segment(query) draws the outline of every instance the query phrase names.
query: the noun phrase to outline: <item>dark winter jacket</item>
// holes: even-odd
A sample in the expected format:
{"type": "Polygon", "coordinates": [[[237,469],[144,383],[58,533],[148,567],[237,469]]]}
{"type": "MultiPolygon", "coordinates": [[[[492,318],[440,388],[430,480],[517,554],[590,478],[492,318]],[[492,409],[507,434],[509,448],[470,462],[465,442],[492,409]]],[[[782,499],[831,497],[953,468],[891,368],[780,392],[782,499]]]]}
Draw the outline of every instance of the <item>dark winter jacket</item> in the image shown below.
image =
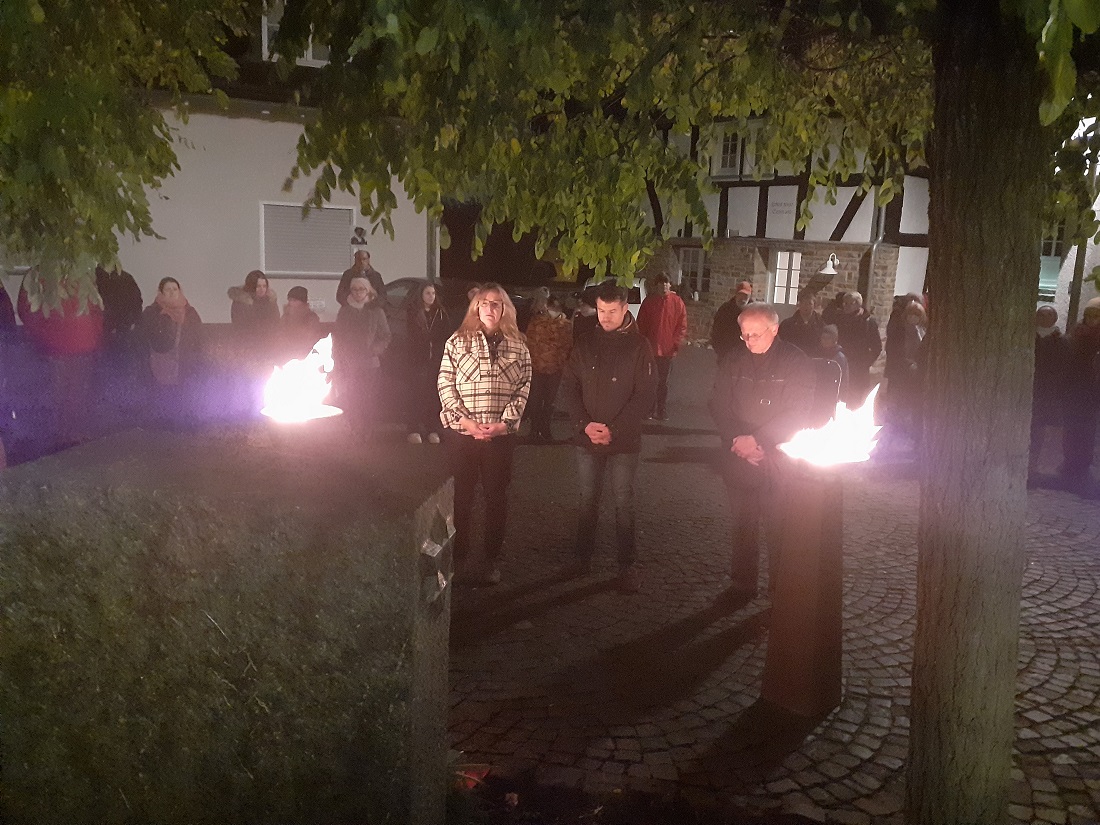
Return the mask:
{"type": "Polygon", "coordinates": [[[318,315],[307,307],[296,309],[289,304],[285,309],[278,328],[277,363],[283,363],[291,359],[304,359],[323,336],[323,329],[318,315]]]}
{"type": "Polygon", "coordinates": [[[1082,322],[1075,327],[1070,339],[1069,365],[1067,370],[1066,399],[1067,407],[1077,410],[1094,410],[1100,402],[1100,327],[1094,327],[1082,322]]]}
{"type": "Polygon", "coordinates": [[[1068,340],[1058,328],[1045,337],[1035,336],[1035,351],[1033,390],[1033,417],[1045,422],[1054,423],[1060,419],[1063,406],[1070,361],[1070,346],[1068,340]]]}
{"type": "Polygon", "coordinates": [[[231,321],[234,327],[249,335],[268,336],[276,331],[280,317],[277,298],[274,292],[270,290],[263,298],[259,298],[242,287],[232,287],[226,292],[231,301],[231,321]]]}
{"type": "Polygon", "coordinates": [[[812,313],[809,321],[805,320],[799,311],[781,322],[779,328],[779,337],[793,344],[813,358],[820,347],[821,332],[825,325],[820,315],[816,312],[812,313]]]}
{"type": "Polygon", "coordinates": [[[425,310],[420,302],[407,309],[407,327],[410,362],[413,369],[420,371],[426,370],[438,375],[444,347],[450,335],[451,329],[447,313],[437,301],[430,310],[425,310]]]}
{"type": "Polygon", "coordinates": [[[103,302],[104,318],[104,334],[111,342],[123,342],[139,324],[143,308],[143,304],[141,291],[133,277],[129,272],[117,270],[109,271],[97,266],[95,273],[95,284],[103,302]]]}
{"type": "Polygon", "coordinates": [[[642,422],[655,403],[657,382],[654,358],[649,343],[639,332],[631,315],[627,313],[624,323],[618,330],[608,332],[599,326],[579,338],[574,346],[563,374],[565,398],[574,434],[574,443],[595,452],[618,453],[631,453],[640,451],[642,422]],[[594,445],[583,430],[593,421],[608,425],[612,437],[610,445],[594,445]]]}
{"type": "Polygon", "coordinates": [[[751,434],[766,452],[787,441],[799,430],[807,426],[812,412],[815,387],[814,371],[809,357],[792,344],[776,337],[766,354],[754,355],[747,349],[734,351],[719,364],[710,410],[719,429],[724,449],[728,451],[735,437],[751,434]]]}
{"type": "Polygon", "coordinates": [[[376,293],[376,301],[383,306],[387,303],[384,280],[379,272],[370,266],[360,272],[353,266],[343,272],[340,281],[337,286],[336,298],[339,305],[343,306],[347,304],[353,278],[358,277],[363,277],[367,279],[376,293]]]}
{"type": "Polygon", "coordinates": [[[155,302],[143,310],[140,321],[142,335],[149,348],[150,362],[154,377],[158,382],[172,384],[193,379],[200,370],[203,348],[203,332],[201,318],[192,306],[187,305],[184,311],[183,323],[179,325],[155,302]],[[168,357],[178,365],[165,371],[165,363],[168,357]]]}
{"type": "Polygon", "coordinates": [[[741,333],[738,321],[742,308],[737,304],[735,299],[731,298],[720,306],[716,312],[712,321],[710,343],[720,361],[735,349],[744,349],[744,344],[740,337],[741,333]]]}
{"type": "Polygon", "coordinates": [[[882,352],[883,346],[877,323],[867,311],[861,308],[858,312],[852,313],[839,312],[833,320],[838,329],[839,342],[848,357],[849,365],[852,372],[869,370],[882,352]]]}
{"type": "Polygon", "coordinates": [[[343,305],[337,315],[334,336],[334,357],[336,370],[345,377],[352,374],[358,375],[371,372],[380,366],[380,357],[391,341],[391,332],[383,309],[375,301],[358,309],[350,304],[343,305]]]}

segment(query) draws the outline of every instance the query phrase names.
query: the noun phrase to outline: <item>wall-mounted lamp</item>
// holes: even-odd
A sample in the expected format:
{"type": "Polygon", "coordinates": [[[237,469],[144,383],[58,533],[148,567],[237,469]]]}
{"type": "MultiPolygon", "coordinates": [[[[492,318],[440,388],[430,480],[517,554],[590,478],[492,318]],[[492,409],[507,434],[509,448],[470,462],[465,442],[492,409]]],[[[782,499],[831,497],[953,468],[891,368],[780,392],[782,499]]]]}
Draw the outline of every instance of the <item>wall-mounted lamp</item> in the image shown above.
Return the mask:
{"type": "Polygon", "coordinates": [[[830,253],[830,254],[825,264],[819,273],[828,276],[832,276],[837,274],[836,266],[839,262],[835,253],[830,253]]]}

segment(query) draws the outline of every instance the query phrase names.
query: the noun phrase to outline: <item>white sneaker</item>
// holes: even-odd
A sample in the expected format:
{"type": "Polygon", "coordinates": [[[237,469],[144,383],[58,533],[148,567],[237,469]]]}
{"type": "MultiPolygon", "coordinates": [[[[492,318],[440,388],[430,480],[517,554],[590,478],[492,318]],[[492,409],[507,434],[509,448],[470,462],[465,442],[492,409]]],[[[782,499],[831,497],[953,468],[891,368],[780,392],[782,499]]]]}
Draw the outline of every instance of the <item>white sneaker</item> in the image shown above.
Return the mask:
{"type": "Polygon", "coordinates": [[[427,439],[429,444],[440,444],[440,437],[437,433],[433,432],[429,434],[427,439]]]}
{"type": "Polygon", "coordinates": [[[422,437],[418,432],[408,433],[407,442],[411,444],[422,444],[422,437]]]}

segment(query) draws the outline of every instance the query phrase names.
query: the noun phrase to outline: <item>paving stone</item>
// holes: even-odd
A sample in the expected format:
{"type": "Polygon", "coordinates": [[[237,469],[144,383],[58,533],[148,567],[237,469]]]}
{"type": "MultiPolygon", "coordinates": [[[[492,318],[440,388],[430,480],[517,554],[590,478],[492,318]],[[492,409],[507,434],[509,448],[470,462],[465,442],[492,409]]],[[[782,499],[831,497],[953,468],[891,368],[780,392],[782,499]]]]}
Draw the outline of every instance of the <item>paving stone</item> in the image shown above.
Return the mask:
{"type": "Polygon", "coordinates": [[[850,810],[831,810],[829,813],[829,821],[846,825],[871,825],[872,820],[870,815],[862,811],[850,810]]]}
{"type": "MultiPolygon", "coordinates": [[[[767,634],[753,636],[723,649],[697,684],[678,682],[663,701],[659,685],[639,684],[649,673],[628,674],[622,685],[609,665],[609,652],[638,642],[664,656],[660,643],[672,627],[678,656],[707,646],[768,603],[764,594],[742,613],[699,626],[726,575],[727,557],[713,548],[727,546],[730,528],[723,486],[705,464],[679,457],[712,449],[716,438],[705,406],[713,376],[713,354],[687,346],[673,380],[672,421],[644,436],[641,468],[636,479],[636,517],[640,550],[648,555],[645,599],[625,600],[594,587],[614,573],[610,513],[605,507],[598,539],[597,576],[564,584],[550,576],[566,559],[575,473],[570,447],[517,447],[509,498],[513,516],[501,564],[506,586],[454,592],[453,610],[477,613],[479,633],[452,648],[449,740],[471,755],[471,743],[510,770],[576,770],[586,789],[651,788],[657,781],[705,795],[741,796],[744,800],[797,801],[835,821],[901,822],[882,800],[899,798],[908,745],[915,595],[917,482],[883,467],[845,485],[845,702],[775,766],[754,765],[736,745],[737,720],[758,699],[767,634]],[[645,699],[636,707],[622,700],[645,699]]],[[[1012,821],[1058,822],[1051,812],[1062,812],[1068,825],[1100,822],[1100,610],[1100,503],[1056,490],[1029,491],[1026,573],[1023,590],[1012,821]]]]}
{"type": "Polygon", "coordinates": [[[1037,821],[1051,823],[1055,825],[1065,825],[1068,816],[1064,810],[1049,808],[1035,807],[1034,814],[1037,821]]]}
{"type": "Polygon", "coordinates": [[[875,818],[876,823],[882,817],[890,816],[903,810],[904,800],[900,797],[888,792],[883,792],[867,798],[857,799],[854,804],[859,808],[875,818]]]}
{"type": "Polygon", "coordinates": [[[1031,822],[1033,818],[1033,811],[1031,807],[1017,804],[1009,804],[1007,811],[1009,816],[1018,821],[1023,822],[1031,822]]]}
{"type": "Polygon", "coordinates": [[[789,793],[799,789],[799,785],[791,779],[788,778],[777,781],[768,783],[764,788],[769,794],[780,795],[789,793]]]}

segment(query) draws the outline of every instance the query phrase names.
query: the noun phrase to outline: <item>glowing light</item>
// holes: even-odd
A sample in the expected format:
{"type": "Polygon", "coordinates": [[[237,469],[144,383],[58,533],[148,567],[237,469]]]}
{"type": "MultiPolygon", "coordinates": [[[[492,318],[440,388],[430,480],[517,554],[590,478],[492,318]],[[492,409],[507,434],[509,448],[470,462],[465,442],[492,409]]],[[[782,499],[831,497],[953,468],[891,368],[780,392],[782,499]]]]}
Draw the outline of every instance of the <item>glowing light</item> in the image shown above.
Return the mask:
{"type": "Polygon", "coordinates": [[[837,404],[835,417],[820,428],[801,430],[794,435],[789,442],[779,445],[779,449],[791,457],[822,467],[867,461],[875,444],[875,440],[881,427],[874,424],[874,400],[878,390],[877,386],[858,409],[851,410],[843,403],[837,404]]]}
{"type": "Polygon", "coordinates": [[[333,369],[332,348],[332,339],[330,335],[316,343],[305,359],[293,359],[282,367],[276,366],[264,389],[264,406],[260,412],[276,421],[284,423],[297,423],[339,415],[343,412],[340,408],[323,403],[331,391],[330,375],[333,369]]]}

